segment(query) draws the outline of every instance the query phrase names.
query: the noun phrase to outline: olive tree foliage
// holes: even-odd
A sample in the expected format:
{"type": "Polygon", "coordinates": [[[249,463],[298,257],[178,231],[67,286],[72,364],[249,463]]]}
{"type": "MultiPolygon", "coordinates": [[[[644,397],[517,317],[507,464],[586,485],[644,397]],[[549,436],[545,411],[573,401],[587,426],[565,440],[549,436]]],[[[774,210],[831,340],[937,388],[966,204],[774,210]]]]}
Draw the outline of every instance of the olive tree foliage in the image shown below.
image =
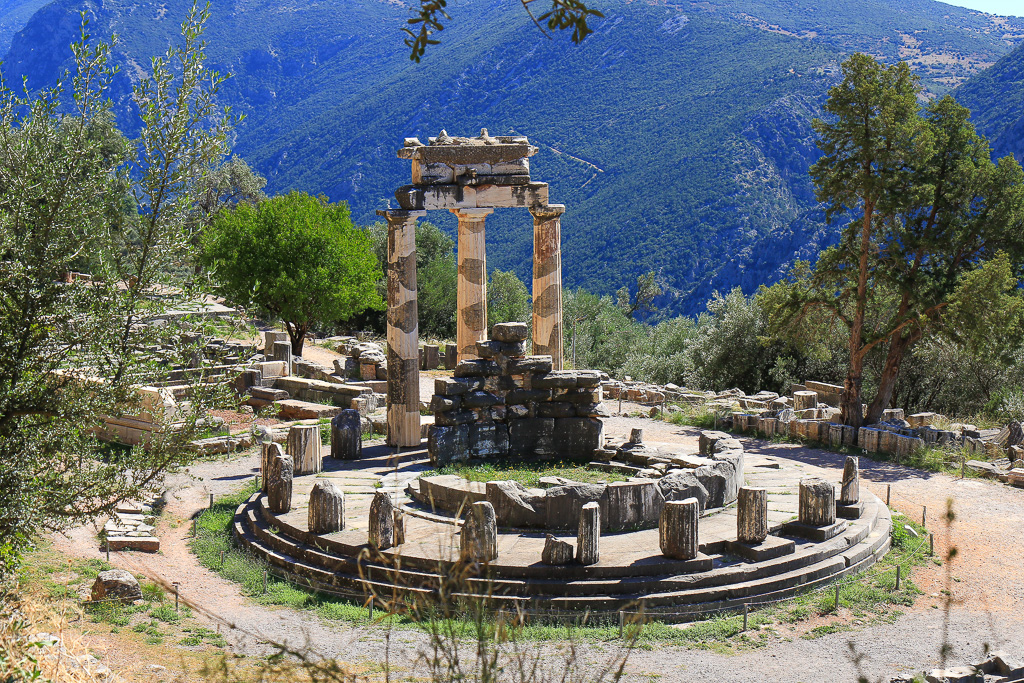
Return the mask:
{"type": "Polygon", "coordinates": [[[513,271],[506,271],[496,270],[491,273],[487,292],[488,300],[488,324],[489,328],[498,323],[507,322],[531,322],[531,316],[532,310],[530,293],[527,287],[513,271]]]}
{"type": "Polygon", "coordinates": [[[346,202],[330,203],[324,198],[293,191],[255,204],[242,204],[217,216],[203,237],[203,261],[226,299],[258,313],[283,320],[289,334],[294,354],[301,355],[306,335],[314,326],[349,318],[368,309],[381,309],[384,305],[377,286],[381,276],[370,235],[352,223],[346,202]]]}
{"type": "Polygon", "coordinates": [[[905,63],[885,67],[864,54],[856,54],[843,64],[844,80],[831,90],[825,108],[829,119],[814,121],[824,156],[810,169],[819,201],[824,202],[828,219],[855,214],[856,218],[842,231],[838,245],[823,252],[809,277],[793,279],[788,302],[772,316],[783,326],[823,312],[846,327],[848,354],[842,406],[844,423],[856,426],[877,421],[891,402],[904,357],[942,321],[960,276],[1005,250],[1018,269],[1024,268],[1024,172],[1011,156],[993,163],[989,145],[974,129],[967,110],[947,96],[921,107],[917,100],[921,88],[905,63]],[[865,369],[873,357],[884,359],[865,419],[862,412],[865,369]]]}
{"type": "Polygon", "coordinates": [[[107,109],[107,93],[114,70],[110,64],[111,46],[88,37],[84,20],[81,40],[72,46],[76,69],[58,83],[31,96],[0,83],[0,571],[11,567],[36,534],[91,520],[124,499],[137,498],[171,468],[189,461],[187,442],[194,438],[209,397],[201,383],[189,404],[175,404],[166,393],[151,392],[144,403],[137,387],[152,384],[166,366],[192,355],[187,318],[166,318],[168,307],[180,307],[187,295],[176,275],[189,260],[195,179],[223,156],[230,119],[213,101],[223,78],[206,67],[202,34],[208,12],[193,7],[182,24],[182,37],[137,80],[132,95],[142,124],[138,139],[127,140],[117,132],[107,109]],[[157,430],[145,448],[123,449],[103,445],[95,436],[104,416],[118,417],[149,413],[159,426],[174,422],[179,428],[157,430]],[[72,271],[85,262],[91,268],[87,276],[73,278],[72,271]]]}
{"type": "MultiPolygon", "coordinates": [[[[572,41],[577,44],[594,31],[588,25],[588,19],[604,17],[600,11],[589,6],[581,0],[543,0],[547,9],[538,14],[533,10],[537,0],[520,0],[523,7],[543,35],[550,38],[549,32],[572,29],[572,41]]],[[[447,11],[447,0],[419,0],[419,5],[414,11],[415,16],[407,21],[409,27],[402,29],[408,35],[404,42],[410,49],[410,59],[418,63],[425,53],[427,46],[439,44],[440,41],[433,36],[444,29],[443,21],[451,18],[447,11]]]]}

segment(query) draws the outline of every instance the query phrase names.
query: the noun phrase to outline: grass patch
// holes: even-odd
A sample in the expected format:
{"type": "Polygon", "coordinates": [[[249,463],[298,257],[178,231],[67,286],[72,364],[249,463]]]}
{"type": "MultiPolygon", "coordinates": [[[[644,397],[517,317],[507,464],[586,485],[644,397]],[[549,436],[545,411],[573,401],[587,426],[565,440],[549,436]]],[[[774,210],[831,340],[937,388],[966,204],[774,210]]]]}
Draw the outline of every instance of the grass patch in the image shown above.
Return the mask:
{"type": "Polygon", "coordinates": [[[678,410],[671,410],[661,414],[662,420],[678,426],[691,426],[703,429],[715,429],[718,425],[718,415],[712,410],[708,410],[705,404],[698,405],[683,403],[671,405],[678,410]]]}
{"type": "Polygon", "coordinates": [[[546,462],[517,462],[469,464],[463,463],[453,463],[438,469],[425,472],[422,476],[447,475],[456,475],[475,482],[485,482],[499,480],[513,480],[527,487],[537,487],[542,477],[560,477],[583,483],[589,483],[626,481],[628,477],[624,474],[609,472],[589,467],[584,462],[561,461],[556,463],[546,462]]]}

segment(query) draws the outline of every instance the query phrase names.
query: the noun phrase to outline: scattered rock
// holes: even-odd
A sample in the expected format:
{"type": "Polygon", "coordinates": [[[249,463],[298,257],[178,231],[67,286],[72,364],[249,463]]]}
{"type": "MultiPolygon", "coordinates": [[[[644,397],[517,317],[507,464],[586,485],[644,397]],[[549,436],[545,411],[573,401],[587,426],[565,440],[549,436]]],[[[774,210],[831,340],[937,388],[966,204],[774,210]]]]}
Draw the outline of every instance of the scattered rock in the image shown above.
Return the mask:
{"type": "Polygon", "coordinates": [[[129,603],[142,598],[141,588],[138,581],[130,572],[120,569],[114,569],[99,573],[91,591],[91,600],[96,601],[109,601],[114,600],[129,603]]]}

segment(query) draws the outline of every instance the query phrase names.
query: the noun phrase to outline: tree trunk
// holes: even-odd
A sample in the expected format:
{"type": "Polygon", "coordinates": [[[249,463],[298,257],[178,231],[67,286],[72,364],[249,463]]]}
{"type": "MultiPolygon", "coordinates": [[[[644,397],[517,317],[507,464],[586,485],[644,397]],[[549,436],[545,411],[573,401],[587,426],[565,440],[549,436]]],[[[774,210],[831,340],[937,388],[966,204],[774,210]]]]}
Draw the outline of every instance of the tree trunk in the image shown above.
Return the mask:
{"type": "Polygon", "coordinates": [[[884,366],[882,371],[876,396],[869,406],[865,422],[870,425],[879,422],[884,411],[890,404],[895,388],[901,362],[906,351],[914,339],[913,335],[905,337],[901,334],[890,341],[889,348],[884,366]]]}
{"type": "Polygon", "coordinates": [[[858,264],[858,276],[855,309],[851,323],[849,348],[850,352],[850,365],[844,385],[845,390],[841,403],[842,417],[844,424],[859,428],[863,422],[863,416],[861,404],[861,388],[863,372],[863,329],[866,313],[868,277],[868,263],[871,229],[875,201],[865,199],[858,264]]]}
{"type": "Polygon", "coordinates": [[[308,324],[304,325],[300,325],[295,323],[291,323],[286,321],[285,325],[289,335],[292,346],[293,357],[301,357],[304,344],[304,340],[308,330],[308,324]]]}

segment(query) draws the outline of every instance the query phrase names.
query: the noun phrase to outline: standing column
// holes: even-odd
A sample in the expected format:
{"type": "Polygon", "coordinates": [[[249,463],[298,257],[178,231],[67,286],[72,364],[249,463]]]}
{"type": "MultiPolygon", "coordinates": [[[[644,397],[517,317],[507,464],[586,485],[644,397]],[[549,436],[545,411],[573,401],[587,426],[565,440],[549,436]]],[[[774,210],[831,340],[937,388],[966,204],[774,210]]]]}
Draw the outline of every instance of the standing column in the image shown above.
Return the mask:
{"type": "Polygon", "coordinates": [[[563,350],[562,319],[562,291],[560,237],[560,218],[566,208],[562,205],[552,205],[545,207],[530,208],[534,223],[533,303],[533,355],[552,355],[553,369],[562,370],[563,350]]]}
{"type": "Polygon", "coordinates": [[[388,426],[387,443],[393,446],[418,446],[420,441],[418,327],[415,227],[418,218],[427,215],[425,211],[388,210],[377,212],[388,221],[387,280],[388,284],[387,332],[388,346],[388,383],[387,404],[388,426]]]}
{"type": "Polygon", "coordinates": [[[487,339],[487,277],[485,247],[485,219],[494,209],[454,209],[450,211],[458,217],[458,274],[457,297],[457,337],[458,361],[477,359],[476,342],[487,339]]]}

